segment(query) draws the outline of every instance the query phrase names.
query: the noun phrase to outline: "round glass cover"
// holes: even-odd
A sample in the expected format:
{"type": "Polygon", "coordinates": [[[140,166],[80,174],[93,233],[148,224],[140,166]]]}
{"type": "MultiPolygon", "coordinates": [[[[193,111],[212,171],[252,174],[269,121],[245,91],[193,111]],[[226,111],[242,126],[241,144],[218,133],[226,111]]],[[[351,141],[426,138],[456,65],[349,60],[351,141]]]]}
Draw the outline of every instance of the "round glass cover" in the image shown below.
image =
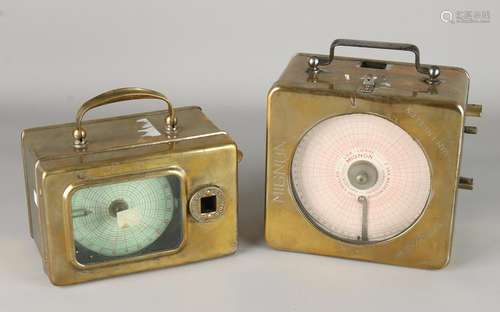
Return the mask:
{"type": "MultiPolygon", "coordinates": [[[[72,207],[73,233],[77,253],[85,251],[90,258],[107,257],[120,257],[139,253],[159,239],[166,231],[172,221],[177,201],[177,194],[175,184],[176,178],[163,176],[154,178],[93,186],[81,189],[75,192],[71,199],[72,207]]],[[[181,227],[177,225],[178,231],[182,232],[181,227]]]]}
{"type": "Polygon", "coordinates": [[[426,206],[430,191],[430,168],[426,157],[421,147],[406,131],[387,119],[369,114],[358,113],[332,117],[320,122],[310,129],[301,139],[296,149],[292,162],[291,175],[294,194],[303,212],[315,225],[328,234],[340,239],[356,243],[372,243],[392,238],[409,228],[419,217],[426,206]]]}

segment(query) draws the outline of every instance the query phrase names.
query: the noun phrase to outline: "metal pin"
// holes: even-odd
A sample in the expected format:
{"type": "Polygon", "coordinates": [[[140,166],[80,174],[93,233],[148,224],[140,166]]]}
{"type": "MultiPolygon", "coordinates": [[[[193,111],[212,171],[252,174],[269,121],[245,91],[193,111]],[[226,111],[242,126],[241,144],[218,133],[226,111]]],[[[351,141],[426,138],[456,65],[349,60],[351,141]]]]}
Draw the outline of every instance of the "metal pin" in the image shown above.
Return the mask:
{"type": "Polygon", "coordinates": [[[477,127],[475,126],[464,126],[464,132],[468,134],[477,134],[477,127]]]}
{"type": "Polygon", "coordinates": [[[459,177],[458,186],[458,188],[469,190],[472,190],[473,188],[473,178],[463,177],[459,177]]]}
{"type": "Polygon", "coordinates": [[[468,104],[467,103],[465,112],[466,116],[477,117],[481,117],[482,109],[482,105],[478,104],[468,104]]]}

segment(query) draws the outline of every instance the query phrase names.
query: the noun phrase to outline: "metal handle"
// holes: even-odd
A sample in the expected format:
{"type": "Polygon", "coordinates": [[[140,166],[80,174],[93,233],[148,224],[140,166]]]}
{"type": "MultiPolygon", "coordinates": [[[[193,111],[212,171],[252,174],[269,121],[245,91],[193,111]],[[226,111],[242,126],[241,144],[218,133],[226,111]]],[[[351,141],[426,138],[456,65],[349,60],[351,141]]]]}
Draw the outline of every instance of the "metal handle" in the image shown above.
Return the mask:
{"type": "Polygon", "coordinates": [[[168,109],[168,113],[165,119],[166,129],[169,133],[175,131],[177,122],[173,107],[166,97],[162,94],[154,90],[131,87],[126,88],[121,88],[108,91],[97,96],[87,101],[81,106],[76,115],[76,126],[73,132],[74,142],[74,147],[80,149],[85,147],[87,142],[85,129],[81,126],[81,122],[85,114],[90,110],[104,105],[123,101],[141,99],[158,99],[164,101],[167,105],[168,109]]]}
{"type": "Polygon", "coordinates": [[[420,62],[420,53],[418,47],[412,44],[400,43],[384,42],[370,41],[346,39],[338,39],[333,41],[330,47],[330,53],[328,58],[325,58],[316,56],[312,56],[307,60],[311,71],[316,72],[320,71],[319,67],[331,64],[334,58],[334,54],[335,48],[340,46],[370,48],[392,50],[413,52],[415,56],[415,64],[416,70],[420,73],[428,75],[430,77],[425,81],[430,84],[434,84],[439,82],[438,77],[440,74],[440,70],[438,66],[434,66],[422,65],[420,62]]]}

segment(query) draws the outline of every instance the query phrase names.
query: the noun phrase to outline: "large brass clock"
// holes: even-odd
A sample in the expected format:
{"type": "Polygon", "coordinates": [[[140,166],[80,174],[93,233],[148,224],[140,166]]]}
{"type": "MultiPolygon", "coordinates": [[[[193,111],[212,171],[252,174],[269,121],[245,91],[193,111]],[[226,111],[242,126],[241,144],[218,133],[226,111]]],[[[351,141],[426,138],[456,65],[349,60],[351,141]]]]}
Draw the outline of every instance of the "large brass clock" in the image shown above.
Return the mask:
{"type": "Polygon", "coordinates": [[[278,249],[318,254],[423,268],[441,268],[448,263],[451,250],[457,188],[472,189],[472,179],[459,176],[463,133],[476,133],[476,127],[465,124],[466,116],[480,116],[481,106],[468,103],[469,78],[465,70],[455,67],[422,65],[418,48],[411,44],[389,43],[339,39],[332,43],[329,55],[297,54],[268,94],[267,120],[266,213],[265,234],[268,244],[278,249]],[[414,54],[415,62],[409,63],[343,57],[339,57],[334,53],[339,46],[361,47],[407,51],[414,54]]]}

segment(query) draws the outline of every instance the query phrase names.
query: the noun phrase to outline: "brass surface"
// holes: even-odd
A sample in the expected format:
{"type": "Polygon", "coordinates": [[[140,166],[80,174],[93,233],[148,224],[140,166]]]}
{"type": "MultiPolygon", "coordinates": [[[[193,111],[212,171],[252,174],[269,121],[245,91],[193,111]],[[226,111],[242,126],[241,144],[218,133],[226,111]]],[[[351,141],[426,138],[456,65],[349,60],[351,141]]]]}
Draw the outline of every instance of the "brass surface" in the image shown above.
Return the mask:
{"type": "Polygon", "coordinates": [[[466,106],[466,110],[465,112],[466,116],[477,117],[481,117],[482,111],[482,105],[480,104],[467,104],[466,106]]]}
{"type": "Polygon", "coordinates": [[[429,269],[441,268],[447,265],[451,251],[456,193],[458,185],[464,123],[469,83],[468,74],[462,69],[440,65],[440,84],[429,85],[415,70],[414,64],[374,60],[387,65],[385,69],[367,68],[362,67],[363,59],[336,57],[331,64],[323,67],[319,73],[308,71],[308,60],[311,54],[299,54],[293,58],[279,80],[274,85],[268,93],[267,120],[266,195],[265,236],[268,244],[276,249],[317,254],[429,269]],[[336,239],[322,232],[302,214],[292,191],[290,171],[294,151],[302,135],[322,119],[350,113],[369,113],[389,119],[407,132],[419,143],[427,157],[431,168],[431,192],[427,205],[419,219],[409,228],[394,238],[371,244],[354,244],[336,239]],[[368,76],[374,78],[374,87],[368,92],[364,92],[362,81],[368,76]]]}
{"type": "Polygon", "coordinates": [[[206,186],[196,191],[193,195],[189,201],[189,210],[191,215],[196,221],[201,222],[211,222],[215,220],[224,214],[225,203],[224,198],[224,193],[219,187],[211,185],[212,186],[206,186]],[[205,213],[201,211],[201,202],[202,198],[213,196],[215,197],[216,206],[214,211],[205,213]]]}
{"type": "Polygon", "coordinates": [[[121,88],[108,91],[93,98],[82,104],[76,115],[75,128],[73,132],[73,136],[75,140],[74,145],[77,148],[84,148],[86,145],[86,131],[82,128],[81,123],[84,116],[87,112],[93,109],[104,105],[124,101],[142,99],[158,99],[164,101],[168,109],[168,114],[165,119],[165,126],[168,131],[174,131],[176,126],[177,121],[175,117],[175,112],[171,103],[164,95],[156,91],[148,89],[132,87],[127,88],[121,88]]]}
{"type": "Polygon", "coordinates": [[[458,188],[464,189],[467,190],[473,190],[473,180],[472,178],[464,177],[459,177],[458,188]]]}
{"type": "Polygon", "coordinates": [[[464,126],[464,132],[468,134],[477,134],[478,130],[476,126],[464,126]]]}
{"type": "Polygon", "coordinates": [[[72,131],[77,124],[71,123],[24,130],[22,134],[22,147],[31,235],[35,241],[42,257],[44,269],[52,282],[57,285],[65,285],[124,274],[166,267],[228,255],[237,250],[237,173],[238,151],[235,143],[228,134],[220,130],[196,107],[176,108],[177,130],[174,134],[165,130],[164,123],[172,111],[161,111],[121,116],[84,122],[82,126],[92,134],[92,138],[83,149],[73,147],[72,131]],[[75,260],[71,216],[71,195],[79,188],[101,183],[112,183],[156,176],[175,173],[181,180],[181,196],[180,201],[184,217],[184,241],[178,249],[83,266],[75,260]],[[224,214],[208,223],[198,223],[188,213],[188,199],[199,189],[208,185],[216,185],[224,192],[224,214]]]}

